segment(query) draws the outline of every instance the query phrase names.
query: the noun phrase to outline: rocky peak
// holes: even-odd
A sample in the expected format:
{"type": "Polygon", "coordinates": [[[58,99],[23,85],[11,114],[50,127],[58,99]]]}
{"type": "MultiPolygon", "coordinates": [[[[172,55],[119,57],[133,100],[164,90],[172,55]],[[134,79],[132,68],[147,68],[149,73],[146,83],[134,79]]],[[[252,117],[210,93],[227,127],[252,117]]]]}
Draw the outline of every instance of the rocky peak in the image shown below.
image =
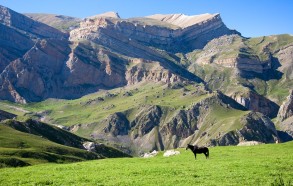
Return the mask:
{"type": "Polygon", "coordinates": [[[119,14],[116,12],[107,12],[100,14],[88,17],[88,18],[93,19],[101,17],[117,18],[120,18],[119,14]]]}
{"type": "Polygon", "coordinates": [[[200,24],[207,21],[214,19],[221,19],[220,16],[220,14],[206,14],[196,15],[190,16],[182,14],[166,14],[168,15],[160,14],[154,14],[156,15],[146,16],[149,18],[155,19],[160,21],[167,22],[174,25],[178,26],[181,28],[185,28],[189,27],[193,25],[200,24]]]}

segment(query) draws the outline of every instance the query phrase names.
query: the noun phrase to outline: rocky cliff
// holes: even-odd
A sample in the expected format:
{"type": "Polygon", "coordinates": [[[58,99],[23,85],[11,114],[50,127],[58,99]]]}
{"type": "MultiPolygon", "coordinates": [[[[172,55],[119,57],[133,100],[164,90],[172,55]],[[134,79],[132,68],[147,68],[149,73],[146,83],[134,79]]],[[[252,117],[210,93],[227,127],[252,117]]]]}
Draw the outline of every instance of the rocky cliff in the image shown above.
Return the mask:
{"type": "Polygon", "coordinates": [[[289,96],[288,96],[286,101],[282,104],[279,111],[278,116],[279,117],[281,121],[283,121],[292,116],[293,116],[293,90],[290,90],[289,96]]]}
{"type": "Polygon", "coordinates": [[[248,109],[253,111],[262,113],[272,118],[276,117],[278,113],[279,109],[279,107],[277,104],[270,100],[260,95],[255,92],[251,91],[246,92],[242,91],[244,92],[235,92],[231,97],[239,103],[248,109]]]}
{"type": "Polygon", "coordinates": [[[282,135],[284,136],[284,141],[291,140],[293,139],[293,90],[290,90],[289,96],[288,96],[286,101],[282,104],[279,111],[278,116],[279,123],[278,124],[281,131],[283,131],[282,135]]]}

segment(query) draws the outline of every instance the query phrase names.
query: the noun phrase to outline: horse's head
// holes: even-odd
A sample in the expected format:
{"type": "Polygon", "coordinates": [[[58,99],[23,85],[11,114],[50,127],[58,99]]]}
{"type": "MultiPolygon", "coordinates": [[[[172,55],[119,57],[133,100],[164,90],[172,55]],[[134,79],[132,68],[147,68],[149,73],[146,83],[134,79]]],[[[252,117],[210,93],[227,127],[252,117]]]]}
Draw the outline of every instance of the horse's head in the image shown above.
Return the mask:
{"type": "Polygon", "coordinates": [[[186,148],[187,151],[188,149],[189,147],[191,150],[192,145],[188,144],[186,148]]]}

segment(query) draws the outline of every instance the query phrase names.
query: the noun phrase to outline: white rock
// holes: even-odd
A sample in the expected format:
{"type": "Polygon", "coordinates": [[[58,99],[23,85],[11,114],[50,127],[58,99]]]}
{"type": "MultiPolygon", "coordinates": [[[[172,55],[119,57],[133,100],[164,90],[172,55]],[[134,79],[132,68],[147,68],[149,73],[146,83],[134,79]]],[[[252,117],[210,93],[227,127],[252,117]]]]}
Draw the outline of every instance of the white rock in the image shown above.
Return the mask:
{"type": "Polygon", "coordinates": [[[175,156],[173,155],[178,155],[181,153],[178,151],[172,150],[167,150],[163,155],[164,157],[175,156]]]}
{"type": "Polygon", "coordinates": [[[85,142],[84,144],[83,142],[83,147],[88,151],[94,152],[96,150],[95,145],[95,143],[93,142],[85,142]]]}
{"type": "Polygon", "coordinates": [[[158,151],[154,150],[153,152],[149,153],[145,153],[143,156],[143,158],[148,158],[155,157],[158,153],[158,151]]]}

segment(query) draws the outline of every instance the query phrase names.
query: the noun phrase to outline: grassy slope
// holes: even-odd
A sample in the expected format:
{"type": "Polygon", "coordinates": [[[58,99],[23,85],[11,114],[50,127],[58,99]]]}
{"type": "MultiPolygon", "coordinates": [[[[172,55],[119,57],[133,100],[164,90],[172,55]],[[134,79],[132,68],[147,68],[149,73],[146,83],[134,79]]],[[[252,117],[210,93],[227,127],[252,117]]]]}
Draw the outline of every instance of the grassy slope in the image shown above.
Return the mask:
{"type": "Polygon", "coordinates": [[[53,164],[47,164],[30,167],[20,168],[9,168],[1,169],[0,180],[0,185],[99,185],[269,185],[275,181],[279,176],[287,183],[293,180],[293,142],[288,143],[244,147],[218,147],[210,148],[210,159],[206,160],[202,154],[198,155],[195,162],[192,152],[184,149],[180,149],[181,153],[179,156],[166,158],[160,153],[157,157],[149,159],[138,158],[126,159],[109,159],[68,164],[59,165],[53,164]]]}
{"type": "Polygon", "coordinates": [[[85,96],[79,99],[73,100],[57,100],[51,99],[37,103],[32,103],[25,105],[16,104],[5,102],[1,102],[0,109],[20,115],[19,119],[25,119],[33,116],[33,118],[37,119],[34,114],[28,114],[22,113],[18,110],[12,109],[12,107],[22,108],[30,112],[36,113],[37,112],[47,111],[45,122],[52,124],[58,124],[68,126],[79,124],[91,123],[99,121],[116,112],[121,112],[138,107],[144,104],[158,105],[171,107],[177,109],[187,107],[192,103],[194,103],[208,96],[207,94],[199,96],[193,95],[191,94],[198,89],[190,85],[186,87],[185,96],[182,94],[184,93],[183,89],[168,89],[165,84],[163,87],[161,84],[140,84],[140,85],[110,90],[109,93],[117,95],[114,97],[109,97],[105,96],[107,91],[101,91],[97,93],[85,96]],[[105,100],[97,102],[93,101],[90,103],[88,101],[98,99],[96,98],[101,97],[105,100]],[[132,96],[122,96],[127,92],[131,92],[132,96]]]}
{"type": "Polygon", "coordinates": [[[69,147],[57,144],[50,141],[41,137],[21,132],[20,132],[2,124],[0,124],[0,167],[7,166],[2,163],[7,162],[9,159],[14,158],[25,162],[32,165],[49,162],[61,163],[70,162],[80,161],[88,159],[94,159],[98,157],[97,154],[87,152],[87,151],[69,147]]]}

